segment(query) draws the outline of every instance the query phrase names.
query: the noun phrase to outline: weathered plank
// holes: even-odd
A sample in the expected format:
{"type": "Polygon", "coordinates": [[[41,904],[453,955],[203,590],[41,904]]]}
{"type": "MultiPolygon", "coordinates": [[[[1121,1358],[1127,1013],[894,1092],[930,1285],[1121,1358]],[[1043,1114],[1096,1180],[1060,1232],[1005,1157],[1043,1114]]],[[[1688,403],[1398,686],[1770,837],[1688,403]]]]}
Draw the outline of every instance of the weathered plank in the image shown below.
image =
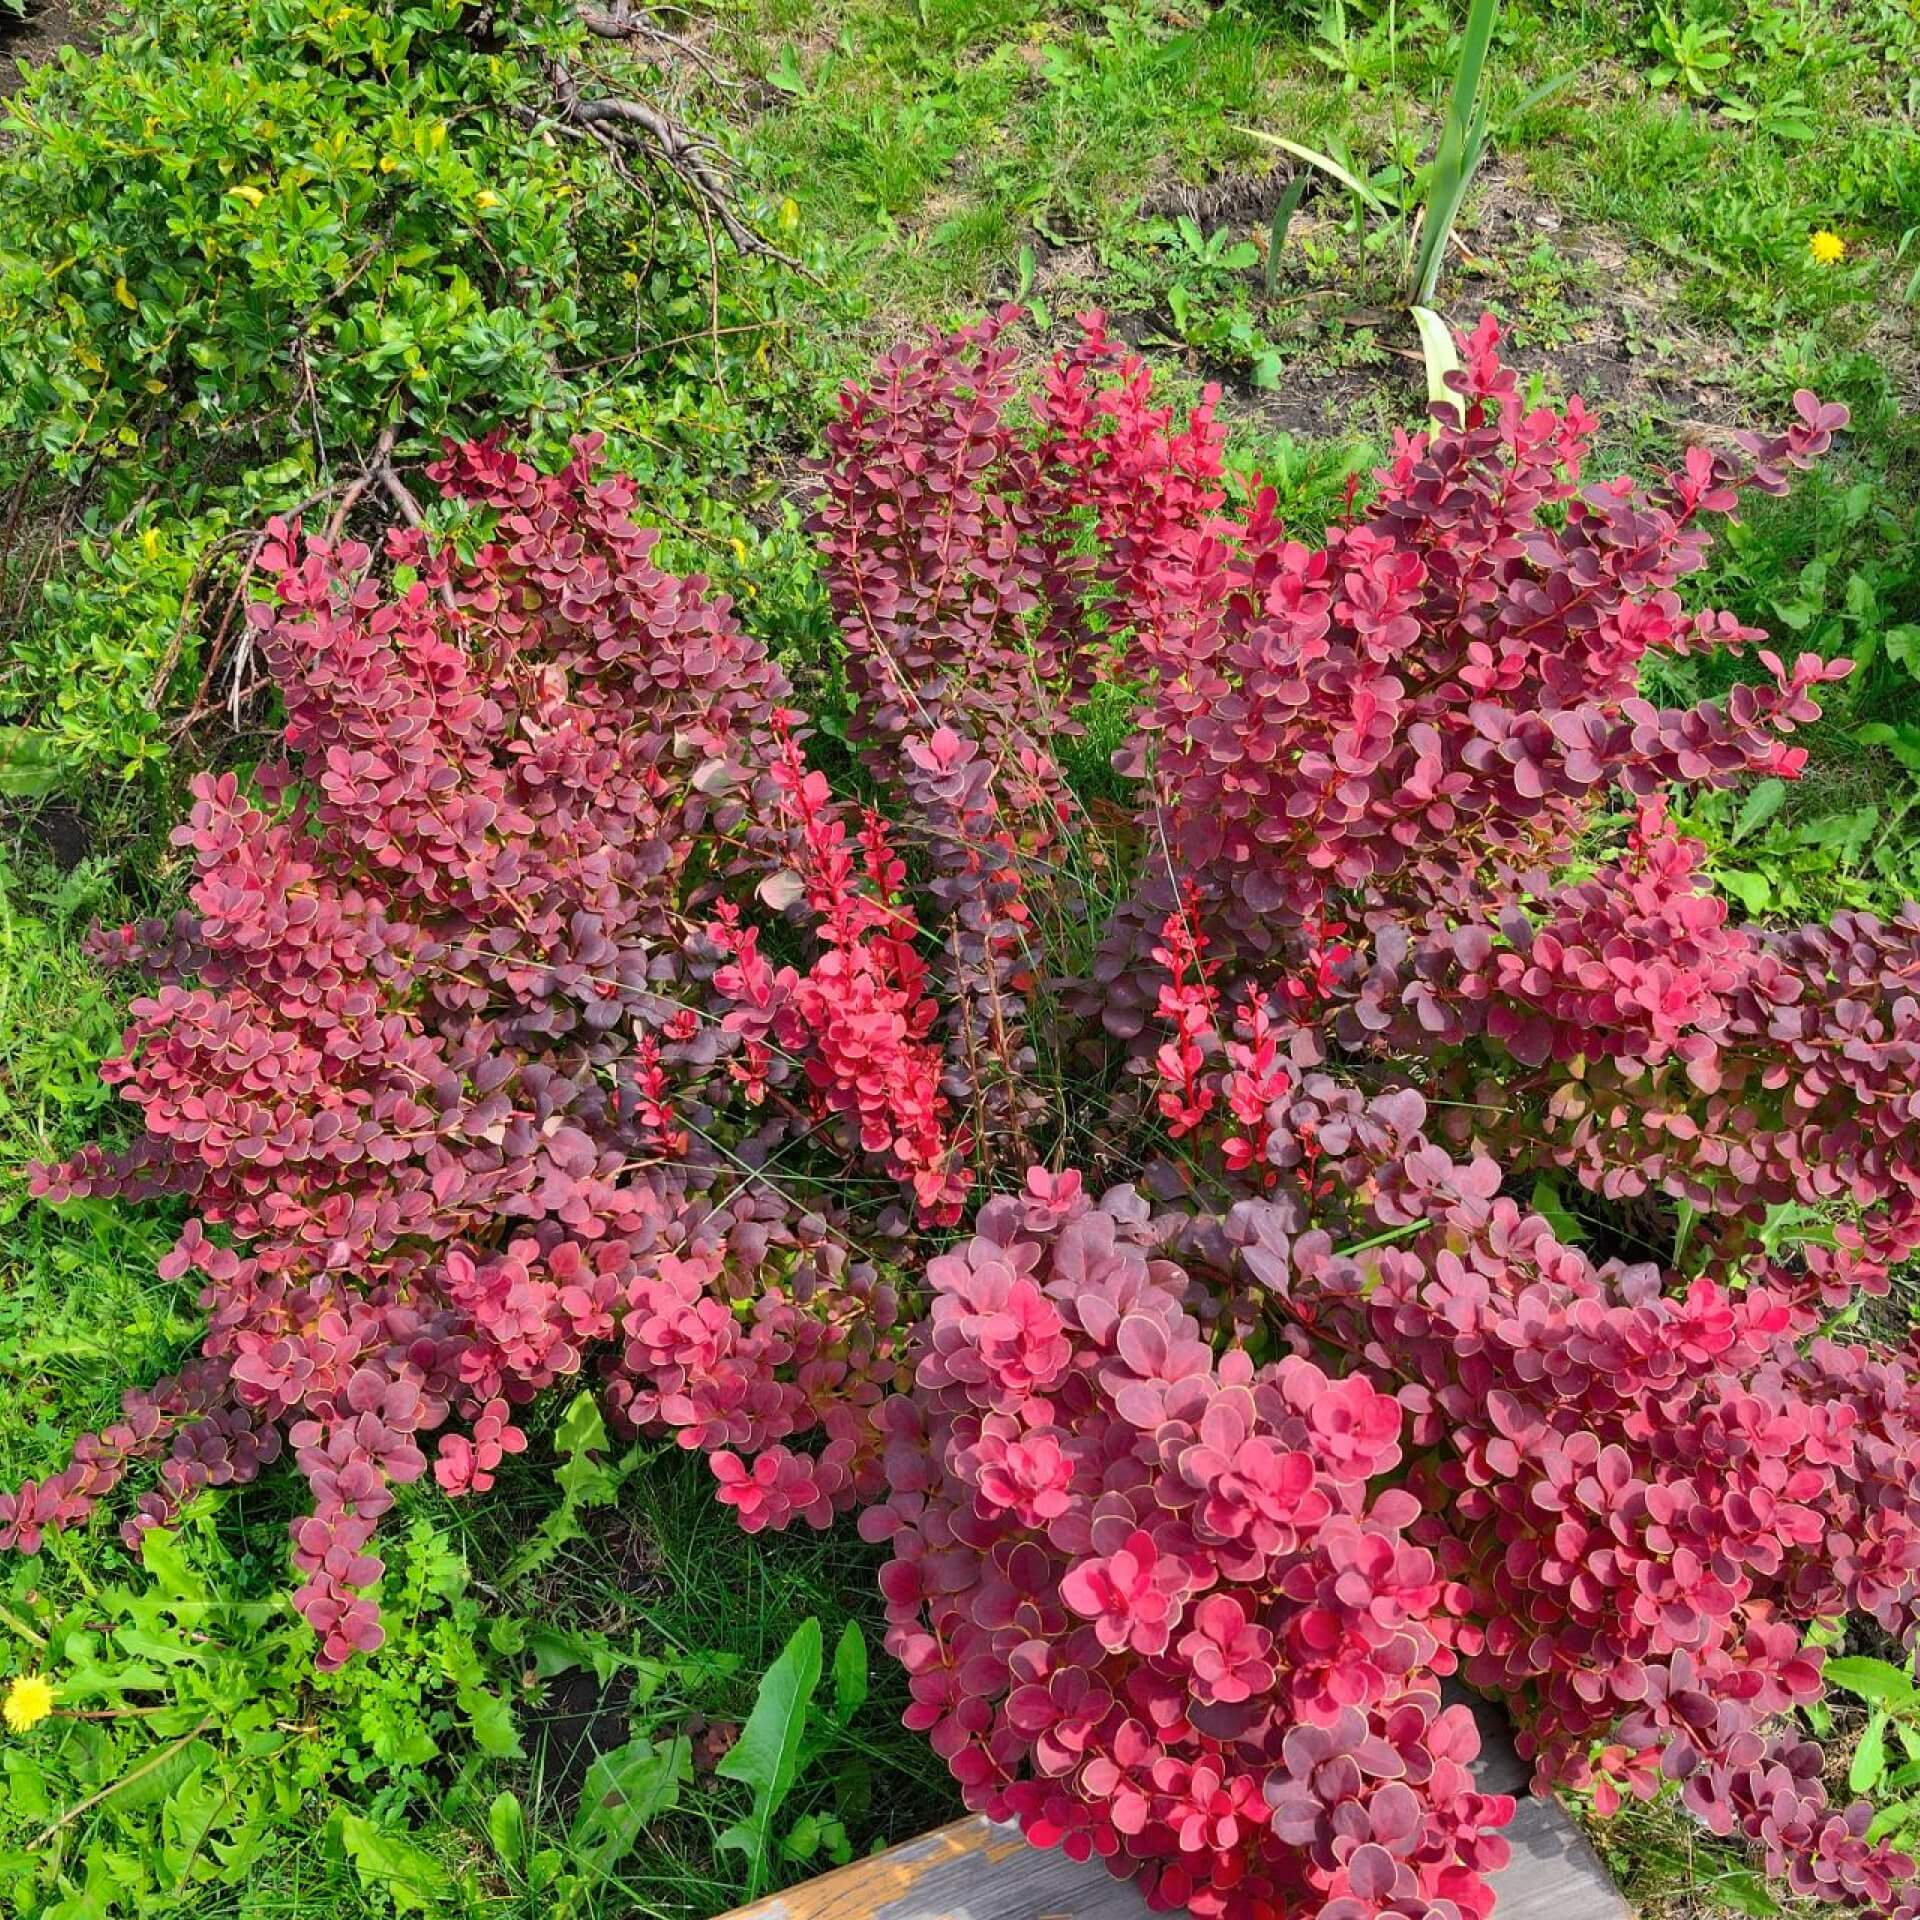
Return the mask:
{"type": "MultiPolygon", "coordinates": [[[[1146,1920],[1147,1904],[1131,1883],[1116,1880],[1096,1861],[1076,1863],[1058,1851],[1029,1847],[1014,1829],[996,1827],[976,1815],[736,1911],[722,1920],[1146,1920]]],[[[1507,1834],[1514,1857],[1493,1881],[1498,1897],[1496,1920],[1625,1920],[1628,1910],[1586,1839],[1554,1802],[1525,1795],[1526,1774],[1496,1710],[1475,1705],[1482,1728],[1482,1756],[1475,1769],[1486,1790],[1523,1795],[1507,1834]]]]}

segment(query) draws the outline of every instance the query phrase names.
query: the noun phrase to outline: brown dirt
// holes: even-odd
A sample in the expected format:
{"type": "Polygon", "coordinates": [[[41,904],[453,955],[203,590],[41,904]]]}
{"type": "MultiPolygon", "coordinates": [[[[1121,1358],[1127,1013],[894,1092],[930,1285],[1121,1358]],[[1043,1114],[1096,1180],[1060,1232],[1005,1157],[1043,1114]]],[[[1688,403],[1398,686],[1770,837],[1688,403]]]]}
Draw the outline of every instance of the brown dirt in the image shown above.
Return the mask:
{"type": "Polygon", "coordinates": [[[1475,265],[1455,279],[1451,318],[1465,319],[1483,302],[1501,303],[1505,277],[1543,239],[1591,280],[1570,295],[1574,336],[1566,343],[1537,350],[1550,385],[1563,394],[1577,390],[1590,402],[1725,429],[1739,412],[1730,390],[1737,356],[1733,346],[1700,330],[1683,309],[1677,278],[1640,260],[1624,237],[1606,228],[1576,226],[1527,188],[1519,171],[1495,168],[1482,183],[1461,229],[1475,265]],[[1650,338],[1667,344],[1657,362],[1635,349],[1650,338]]]}
{"type": "Polygon", "coordinates": [[[41,806],[24,819],[25,830],[42,848],[60,872],[70,872],[89,856],[94,847],[94,834],[86,818],[74,808],[58,803],[41,806]]]}
{"type": "MultiPolygon", "coordinates": [[[[1510,323],[1516,351],[1554,397],[1578,392],[1606,421],[1651,420],[1664,424],[1674,444],[1724,442],[1745,421],[1736,343],[1702,329],[1685,307],[1679,275],[1611,229],[1574,223],[1530,189],[1523,168],[1497,161],[1483,175],[1459,226],[1460,246],[1443,279],[1441,312],[1459,326],[1491,307],[1510,323]],[[1565,282],[1542,308],[1530,310],[1526,286],[1530,257],[1544,240],[1565,270],[1565,282]]],[[[1309,287],[1297,280],[1281,306],[1266,309],[1262,322],[1287,354],[1280,392],[1264,392],[1227,378],[1221,411],[1261,431],[1325,437],[1352,434],[1381,437],[1389,427],[1422,417],[1426,382],[1415,329],[1404,310],[1364,310],[1355,291],[1309,287]],[[1362,325],[1374,331],[1372,356],[1353,351],[1362,325]]],[[[1224,226],[1264,244],[1266,227],[1288,176],[1269,172],[1227,174],[1201,186],[1163,186],[1143,200],[1142,212],[1159,218],[1192,217],[1209,231],[1224,226]]],[[[1043,262],[1042,287],[1066,311],[1099,297],[1098,270],[1088,250],[1070,247],[1043,262]]],[[[1295,218],[1290,247],[1315,234],[1330,237],[1346,215],[1342,204],[1316,190],[1295,218]]],[[[1904,385],[1920,382],[1913,341],[1905,337],[1879,342],[1904,385]]],[[[1141,338],[1163,329],[1147,322],[1131,330],[1141,338]]],[[[1220,377],[1189,356],[1188,371],[1220,377]]]]}
{"type": "Polygon", "coordinates": [[[62,45],[88,38],[77,25],[65,0],[45,0],[45,4],[33,5],[24,20],[0,16],[0,99],[18,91],[22,81],[19,63],[37,65],[52,57],[62,45]]]}
{"type": "Polygon", "coordinates": [[[630,1682],[619,1673],[604,1686],[589,1669],[575,1668],[557,1675],[547,1682],[542,1709],[534,1717],[542,1739],[545,1786],[557,1806],[570,1811],[577,1803],[588,1771],[596,1758],[625,1744],[630,1736],[630,1682]]]}

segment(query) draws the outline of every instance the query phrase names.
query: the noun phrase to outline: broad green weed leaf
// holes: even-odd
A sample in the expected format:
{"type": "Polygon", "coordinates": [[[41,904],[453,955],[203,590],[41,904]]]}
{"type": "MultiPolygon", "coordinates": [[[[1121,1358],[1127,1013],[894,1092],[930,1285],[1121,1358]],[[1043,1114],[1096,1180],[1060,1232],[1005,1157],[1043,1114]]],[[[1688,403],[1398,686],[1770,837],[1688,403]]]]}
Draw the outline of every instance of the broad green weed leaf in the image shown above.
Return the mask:
{"type": "Polygon", "coordinates": [[[1855,738],[1864,744],[1885,746],[1899,763],[1913,771],[1920,771],[1920,725],[1903,722],[1896,725],[1873,721],[1855,729],[1855,738]]]}
{"type": "Polygon", "coordinates": [[[1764,874],[1749,869],[1717,868],[1714,875],[1725,890],[1736,898],[1748,914],[1757,915],[1766,911],[1772,901],[1773,891],[1772,884],[1764,874]]]}
{"type": "Polygon", "coordinates": [[[0,727],[0,798],[12,800],[35,800],[59,789],[64,771],[54,740],[34,729],[22,726],[0,727]]]}
{"type": "Polygon", "coordinates": [[[192,1739],[167,1752],[155,1763],[149,1759],[134,1763],[122,1783],[107,1794],[101,1804],[114,1814],[126,1814],[165,1800],[191,1776],[214,1760],[214,1749],[203,1739],[192,1739]]]}
{"type": "Polygon", "coordinates": [[[176,1535],[164,1529],[153,1529],[143,1536],[140,1544],[143,1564],[165,1592],[181,1599],[202,1600],[208,1596],[205,1583],[186,1560],[176,1535]]]}
{"type": "Polygon", "coordinates": [[[14,1745],[0,1755],[0,1769],[5,1779],[5,1804],[8,1812],[26,1822],[43,1823],[53,1811],[42,1766],[31,1754],[14,1745]]]}
{"type": "Polygon", "coordinates": [[[536,1626],[528,1635],[527,1646],[533,1657],[535,1674],[542,1679],[582,1667],[592,1670],[603,1686],[621,1664],[621,1657],[602,1635],[536,1626]]]}
{"type": "Polygon", "coordinates": [[[117,1644],[129,1655],[171,1666],[204,1664],[207,1647],[194,1645],[177,1634],[158,1633],[134,1626],[120,1628],[115,1637],[117,1644]]]}
{"type": "Polygon", "coordinates": [[[1548,1222],[1556,1239],[1564,1245],[1577,1245],[1587,1238],[1586,1231],[1579,1221],[1566,1207],[1555,1185],[1546,1179],[1536,1179],[1530,1197],[1532,1210],[1548,1222]]]}
{"type": "Polygon", "coordinates": [[[1743,1871],[1735,1871],[1715,1878],[1709,1890],[1719,1901],[1754,1920],[1770,1920],[1782,1910],[1758,1875],[1743,1871]]]}
{"type": "Polygon", "coordinates": [[[1769,778],[1758,783],[1742,803],[1732,837],[1736,844],[1776,814],[1784,803],[1787,793],[1786,782],[1776,778],[1769,778]]]}
{"type": "Polygon", "coordinates": [[[1884,1711],[1876,1711],[1871,1717],[1851,1760],[1848,1776],[1849,1788],[1856,1793],[1866,1793],[1878,1784],[1884,1771],[1886,1715],[1884,1711]]]}
{"type": "Polygon", "coordinates": [[[447,1868],[408,1838],[349,1811],[339,1815],[339,1839],[363,1886],[383,1890],[400,1914],[437,1915],[453,1887],[447,1868]]]}
{"type": "Polygon", "coordinates": [[[1875,1704],[1905,1703],[1915,1697],[1915,1684],[1907,1672],[1885,1660],[1863,1656],[1844,1656],[1828,1659],[1821,1670],[1826,1681],[1875,1704]]]}
{"type": "Polygon", "coordinates": [[[842,1727],[850,1723],[867,1697],[869,1676],[868,1656],[863,1633],[857,1621],[848,1620],[837,1643],[832,1670],[836,1719],[842,1727]]]}
{"type": "Polygon", "coordinates": [[[523,1750],[511,1704],[490,1689],[478,1686],[461,1690],[458,1697],[477,1748],[490,1757],[506,1759],[521,1757],[523,1750]]]}
{"type": "Polygon", "coordinates": [[[762,1891],[770,1858],[774,1818],[797,1777],[810,1704],[821,1677],[823,1644],[820,1622],[812,1618],[798,1628],[761,1683],[754,1707],[739,1739],[715,1771],[752,1789],[754,1799],[750,1816],[720,1834],[718,1846],[743,1852],[749,1859],[750,1899],[762,1891]]]}
{"type": "Polygon", "coordinates": [[[691,1775],[691,1742],[684,1735],[662,1743],[640,1739],[596,1759],[587,1775],[568,1846],[575,1856],[602,1872],[610,1871],[632,1848],[648,1824],[677,1805],[680,1787],[691,1775]]]}
{"type": "Polygon", "coordinates": [[[524,1815],[519,1798],[510,1791],[503,1791],[490,1803],[487,1819],[488,1834],[500,1864],[511,1871],[518,1872],[525,1858],[526,1842],[524,1815]]]}
{"type": "Polygon", "coordinates": [[[1866,1837],[1870,1844],[1909,1830],[1920,1816],[1920,1802],[1912,1799],[1881,1808],[1866,1829],[1866,1837]]]}
{"type": "Polygon", "coordinates": [[[556,1429],[554,1445],[557,1451],[568,1457],[590,1452],[604,1452],[609,1444],[607,1432],[597,1399],[591,1392],[581,1392],[569,1403],[556,1429]]]}

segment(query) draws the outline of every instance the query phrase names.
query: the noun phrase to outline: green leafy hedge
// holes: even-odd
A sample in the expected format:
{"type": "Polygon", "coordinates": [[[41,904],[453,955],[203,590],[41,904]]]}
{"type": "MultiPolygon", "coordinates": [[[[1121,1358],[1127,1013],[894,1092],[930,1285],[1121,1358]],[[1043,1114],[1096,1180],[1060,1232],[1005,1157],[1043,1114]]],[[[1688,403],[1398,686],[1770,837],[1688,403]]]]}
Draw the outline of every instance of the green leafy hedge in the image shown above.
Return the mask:
{"type": "Polygon", "coordinates": [[[556,62],[587,92],[657,93],[659,76],[624,50],[590,41],[555,0],[486,9],[458,0],[365,8],[345,0],[157,0],[96,53],[68,46],[6,107],[0,165],[0,473],[8,553],[0,611],[13,628],[0,690],[0,792],[164,767],[172,719],[226,689],[204,683],[209,643],[234,632],[231,601],[246,543],[265,514],[304,503],[323,518],[389,434],[398,458],[507,422],[551,439],[598,428],[662,491],[662,510],[739,534],[713,502],[714,480],[751,472],[752,427],[771,388],[792,378],[780,348],[792,275],[765,261],[740,259],[674,200],[671,181],[624,178],[598,143],[560,117],[556,62]]]}

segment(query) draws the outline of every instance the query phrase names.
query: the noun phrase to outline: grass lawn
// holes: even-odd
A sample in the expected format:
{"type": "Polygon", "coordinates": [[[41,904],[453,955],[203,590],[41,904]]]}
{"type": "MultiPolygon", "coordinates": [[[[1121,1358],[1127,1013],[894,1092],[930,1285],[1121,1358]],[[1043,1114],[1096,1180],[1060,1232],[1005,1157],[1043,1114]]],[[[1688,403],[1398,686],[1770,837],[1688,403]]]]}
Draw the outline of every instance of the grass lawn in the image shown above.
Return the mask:
{"type": "MultiPolygon", "coordinates": [[[[744,1541],[696,1456],[586,1433],[550,1409],[492,1494],[459,1502],[404,1492],[386,1593],[389,1646],[340,1676],[314,1677],[304,1632],[283,1605],[290,1489],[276,1481],[197,1502],[162,1568],[136,1560],[104,1521],[0,1565],[0,1674],[29,1670],[54,1635],[75,1634],[102,1703],[168,1675],[170,1708],[75,1721],[57,1747],[0,1741],[0,1904],[48,1920],[417,1914],[694,1920],[952,1816],[953,1790],[922,1736],[900,1729],[905,1683],[880,1650],[879,1559],[849,1528],[744,1541]],[[756,1795],[723,1769],[769,1673],[814,1620],[825,1630],[804,1765],[770,1821],[764,1867],[736,1842],[756,1795]]],[[[1033,354],[1102,307],[1180,399],[1218,383],[1236,465],[1272,480],[1292,523],[1311,532],[1426,403],[1420,344],[1400,289],[1413,172],[1432,150],[1462,22],[1445,0],[1159,0],[1103,7],[1039,0],[698,0],[673,12],[687,95],[726,135],[758,216],[811,268],[754,348],[766,377],[750,431],[692,422],[656,420],[674,553],[755,594],[746,613],[830,704],[836,682],[821,588],[800,531],[802,470],[837,384],[903,331],[1020,300],[1033,354]],[[1277,240],[1273,220],[1296,166],[1257,132],[1322,149],[1367,182],[1377,210],[1319,174],[1277,240]]],[[[1435,301],[1456,326],[1494,312],[1541,396],[1581,395],[1603,420],[1599,470],[1650,473],[1693,443],[1780,421],[1802,386],[1853,410],[1839,453],[1784,501],[1762,503],[1716,549],[1691,598],[1772,630],[1777,645],[1857,660],[1813,738],[1809,778],[1715,796],[1685,817],[1747,916],[1788,922],[1920,898],[1920,13],[1910,0],[1690,0],[1625,7],[1509,0],[1489,60],[1492,154],[1470,193],[1435,301]]],[[[52,1469],[70,1435],[109,1418],[120,1386],[178,1365],[198,1332],[192,1299],[153,1274],[176,1220],[166,1208],[89,1201],[52,1214],[27,1198],[23,1168],[123,1126],[92,1068],[118,1038],[122,990],[84,950],[87,923],[172,906],[180,872],[161,848],[176,770],[150,767],[134,783],[0,794],[0,1483],[52,1469]]],[[[1631,1811],[1602,1835],[1607,1861],[1646,1912],[1776,1911],[1745,1858],[1659,1812],[1631,1811]]],[[[1828,1727],[1843,1772],[1859,1718],[1828,1727]]],[[[1675,675],[1666,696],[1716,692],[1675,675]]]]}

